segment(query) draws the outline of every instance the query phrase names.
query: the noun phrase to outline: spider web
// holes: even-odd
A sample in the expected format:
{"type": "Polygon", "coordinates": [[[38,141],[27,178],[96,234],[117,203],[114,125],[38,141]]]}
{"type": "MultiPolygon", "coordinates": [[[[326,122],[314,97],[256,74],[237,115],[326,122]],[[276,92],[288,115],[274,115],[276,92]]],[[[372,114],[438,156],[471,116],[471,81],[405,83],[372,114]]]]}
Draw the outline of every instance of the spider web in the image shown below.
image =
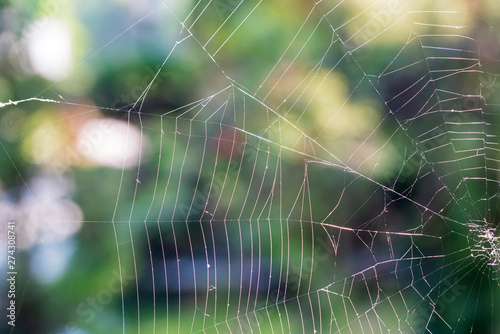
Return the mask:
{"type": "MultiPolygon", "coordinates": [[[[473,16],[458,5],[414,5],[380,1],[355,2],[356,13],[342,1],[300,2],[302,16],[288,18],[286,27],[278,27],[269,13],[290,5],[261,1],[199,1],[183,13],[166,2],[136,23],[158,16],[169,22],[168,45],[152,79],[135,102],[122,108],[103,103],[99,109],[140,127],[141,141],[150,141],[149,154],[145,149],[132,173],[123,166],[111,218],[103,218],[94,228],[112,227],[116,244],[116,269],[120,275],[122,332],[285,333],[350,333],[497,332],[498,268],[500,264],[500,237],[498,233],[498,113],[495,96],[495,60],[484,51],[494,28],[479,15],[473,16]],[[204,62],[188,65],[197,68],[197,77],[183,79],[184,87],[171,88],[158,79],[192,53],[203,54],[204,62]],[[159,110],[150,107],[150,99],[159,99],[170,88],[194,98],[184,106],[159,110]],[[381,57],[373,50],[382,45],[392,57],[381,57]],[[155,155],[155,164],[145,163],[147,154],[155,155]],[[267,37],[282,34],[281,43],[267,37]]],[[[46,93],[25,101],[77,105],[91,112],[94,107],[56,97],[49,99],[46,93]]],[[[123,39],[135,24],[116,37],[123,39]]],[[[92,55],[97,58],[111,43],[92,55]]],[[[24,101],[2,103],[3,107],[24,101]]]]}

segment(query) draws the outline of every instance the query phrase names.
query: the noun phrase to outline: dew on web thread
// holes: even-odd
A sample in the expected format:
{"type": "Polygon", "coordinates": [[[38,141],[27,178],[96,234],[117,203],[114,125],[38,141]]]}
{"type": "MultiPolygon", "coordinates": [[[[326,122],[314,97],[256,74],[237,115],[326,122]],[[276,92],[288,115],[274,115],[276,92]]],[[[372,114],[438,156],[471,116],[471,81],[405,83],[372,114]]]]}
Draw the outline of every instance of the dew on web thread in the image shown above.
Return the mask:
{"type": "Polygon", "coordinates": [[[489,267],[484,269],[486,271],[492,274],[491,278],[495,280],[499,280],[498,273],[500,269],[500,233],[496,227],[485,219],[482,221],[469,223],[469,227],[471,235],[469,237],[469,241],[471,244],[471,256],[475,259],[479,261],[480,265],[485,265],[489,267]]]}

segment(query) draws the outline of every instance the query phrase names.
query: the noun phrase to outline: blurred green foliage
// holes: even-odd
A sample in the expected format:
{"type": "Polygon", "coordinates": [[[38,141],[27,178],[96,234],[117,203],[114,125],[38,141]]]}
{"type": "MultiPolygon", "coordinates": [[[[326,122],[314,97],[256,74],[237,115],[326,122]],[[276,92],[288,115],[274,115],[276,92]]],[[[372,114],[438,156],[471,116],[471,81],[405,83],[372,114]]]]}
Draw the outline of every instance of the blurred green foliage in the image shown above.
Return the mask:
{"type": "MultiPolygon", "coordinates": [[[[473,303],[460,314],[451,306],[441,310],[452,327],[465,317],[468,328],[479,329],[492,322],[491,304],[472,301],[498,298],[498,289],[488,288],[477,267],[460,253],[468,248],[467,213],[448,204],[451,195],[441,192],[426,163],[420,156],[412,166],[407,163],[416,151],[413,140],[443,120],[434,120],[411,127],[404,120],[417,115],[416,110],[393,113],[411,100],[416,105],[435,102],[428,95],[390,99],[431,70],[412,67],[401,71],[413,56],[417,62],[427,58],[419,41],[405,43],[416,34],[434,34],[432,26],[426,33],[413,24],[419,18],[442,22],[435,4],[407,5],[404,10],[430,8],[415,18],[390,18],[397,26],[374,34],[365,28],[372,14],[361,1],[348,2],[329,12],[334,6],[328,2],[313,10],[309,1],[265,1],[253,11],[256,1],[246,1],[232,14],[239,2],[219,0],[207,7],[208,1],[169,1],[164,5],[149,3],[53,0],[0,3],[0,103],[35,97],[39,99],[0,108],[0,190],[7,201],[17,203],[29,194],[33,178],[46,173],[71,184],[68,196],[82,209],[84,222],[78,232],[69,236],[73,251],[62,275],[47,283],[38,281],[32,270],[44,241],[35,242],[20,255],[19,291],[24,293],[15,333],[119,333],[124,320],[127,332],[179,331],[185,333],[218,324],[221,332],[250,332],[221,316],[240,306],[240,298],[252,300],[237,316],[261,319],[260,332],[281,331],[301,332],[315,321],[302,313],[313,295],[308,292],[323,289],[313,297],[323,302],[310,308],[322,315],[323,332],[333,322],[348,322],[342,295],[352,283],[353,291],[349,301],[363,310],[381,302],[380,316],[388,328],[397,328],[399,318],[429,319],[427,293],[443,293],[430,289],[464,272],[452,266],[463,266],[469,275],[459,283],[468,287],[453,296],[455,304],[473,303]],[[143,142],[140,170],[104,167],[75,153],[79,127],[90,119],[117,119],[140,131],[143,142]],[[176,280],[165,286],[164,265],[201,256],[199,285],[207,281],[203,260],[225,259],[228,248],[234,258],[263,271],[259,291],[254,282],[239,296],[239,282],[232,282],[232,291],[222,284],[214,292],[201,285],[197,294],[177,291],[176,280]],[[30,61],[29,46],[46,24],[47,16],[65,21],[73,39],[71,70],[54,82],[37,72],[30,61]],[[428,271],[430,285],[421,287],[422,279],[410,287],[366,273],[366,281],[353,274],[370,267],[374,257],[385,258],[389,249],[400,257],[410,248],[417,259],[408,266],[428,271]],[[342,227],[364,230],[415,233],[436,236],[437,240],[396,235],[391,246],[381,235],[345,232],[342,227]],[[418,247],[435,254],[451,254],[443,260],[427,261],[419,258],[418,247]],[[386,297],[414,288],[405,301],[389,305],[386,297]],[[426,208],[465,225],[456,225],[426,212],[426,208]],[[266,302],[268,285],[280,302],[266,302]],[[115,288],[120,272],[123,278],[123,293],[115,288]],[[406,202],[389,188],[421,204],[406,202]],[[379,297],[375,301],[366,299],[366,290],[379,297]],[[313,268],[303,267],[306,259],[312,260],[313,268]],[[404,58],[396,57],[404,44],[404,58]],[[363,246],[372,242],[373,253],[363,246]],[[188,20],[176,20],[186,16],[195,7],[188,20]],[[286,313],[290,322],[282,327],[286,313]]],[[[351,324],[353,332],[370,331],[369,325],[380,321],[370,316],[351,324]]],[[[446,325],[435,320],[425,326],[438,333],[446,329],[446,325]]],[[[458,92],[469,83],[457,82],[443,86],[458,92]]],[[[494,195],[480,186],[470,188],[471,194],[494,195]]],[[[464,22],[472,22],[481,11],[465,13],[464,22]]],[[[462,171],[465,167],[456,166],[445,174],[462,171]]],[[[459,68],[458,60],[450,60],[451,68],[459,68]]],[[[452,196],[465,197],[462,193],[451,190],[452,196]]],[[[481,115],[472,115],[470,121],[480,120],[481,115]]],[[[479,207],[477,197],[470,207],[479,207]]],[[[499,22],[492,11],[490,19],[499,22]]]]}

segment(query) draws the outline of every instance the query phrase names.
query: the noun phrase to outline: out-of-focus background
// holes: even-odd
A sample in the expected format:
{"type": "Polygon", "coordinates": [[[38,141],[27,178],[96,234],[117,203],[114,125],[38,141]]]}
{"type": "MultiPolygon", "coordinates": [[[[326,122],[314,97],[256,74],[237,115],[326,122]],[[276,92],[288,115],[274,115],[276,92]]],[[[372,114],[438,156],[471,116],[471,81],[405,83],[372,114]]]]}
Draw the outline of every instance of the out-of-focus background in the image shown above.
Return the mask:
{"type": "MultiPolygon", "coordinates": [[[[0,4],[0,220],[16,222],[16,327],[10,328],[4,316],[0,326],[4,333],[75,333],[230,332],[323,332],[362,333],[413,332],[500,333],[494,317],[498,314],[498,207],[498,84],[500,45],[498,5],[493,1],[319,1],[226,1],[99,1],[2,1],[0,4]]],[[[7,256],[7,228],[1,228],[0,254],[7,256]]],[[[7,308],[7,294],[2,292],[0,307],[7,308]]],[[[7,273],[6,261],[1,260],[0,267],[7,273]]]]}

